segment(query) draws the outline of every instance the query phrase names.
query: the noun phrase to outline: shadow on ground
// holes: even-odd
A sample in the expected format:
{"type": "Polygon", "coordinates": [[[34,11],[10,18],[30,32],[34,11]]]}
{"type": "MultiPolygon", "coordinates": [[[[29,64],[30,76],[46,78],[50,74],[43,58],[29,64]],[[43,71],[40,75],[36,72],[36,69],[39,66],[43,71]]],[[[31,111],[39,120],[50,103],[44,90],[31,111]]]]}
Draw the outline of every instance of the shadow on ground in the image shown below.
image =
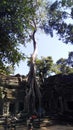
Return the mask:
{"type": "Polygon", "coordinates": [[[73,116],[67,115],[56,115],[52,114],[54,115],[47,116],[43,118],[43,122],[42,120],[41,126],[46,127],[58,125],[62,126],[60,125],[64,126],[62,125],[67,126],[69,125],[73,127],[73,116]]]}

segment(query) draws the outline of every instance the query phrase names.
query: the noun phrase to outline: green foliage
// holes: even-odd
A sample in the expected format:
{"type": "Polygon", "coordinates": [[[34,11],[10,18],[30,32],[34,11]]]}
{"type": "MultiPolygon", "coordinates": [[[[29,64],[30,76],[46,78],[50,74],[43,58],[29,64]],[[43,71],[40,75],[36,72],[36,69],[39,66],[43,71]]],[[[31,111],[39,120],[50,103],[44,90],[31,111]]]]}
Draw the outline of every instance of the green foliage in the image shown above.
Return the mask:
{"type": "MultiPolygon", "coordinates": [[[[41,59],[36,59],[36,75],[39,79],[41,83],[42,82],[44,81],[44,78],[46,78],[50,76],[50,75],[54,73],[55,74],[68,74],[73,73],[73,69],[70,64],[71,64],[69,61],[69,59],[60,58],[56,63],[53,63],[53,61],[52,57],[48,56],[49,57],[41,57],[41,59]]],[[[28,61],[28,66],[30,66],[30,58],[28,61]]],[[[73,53],[71,53],[69,54],[73,54],[73,53]]]]}
{"type": "Polygon", "coordinates": [[[26,39],[28,38],[28,34],[27,30],[30,29],[31,23],[30,25],[30,21],[32,18],[34,16],[36,7],[34,8],[33,4],[33,0],[29,1],[31,0],[11,0],[13,1],[7,0],[1,0],[0,3],[0,68],[4,68],[6,64],[9,64],[14,65],[15,63],[19,63],[19,61],[25,57],[24,54],[19,51],[19,48],[20,44],[25,44],[26,39]]]}
{"type": "Polygon", "coordinates": [[[73,73],[73,68],[68,65],[68,63],[67,59],[66,59],[60,58],[62,59],[59,59],[56,63],[58,71],[58,73],[67,74],[73,73]]]}
{"type": "Polygon", "coordinates": [[[1,0],[0,3],[0,37],[1,35],[0,40],[0,67],[4,67],[1,65],[5,64],[3,65],[9,64],[14,65],[16,63],[20,63],[18,62],[22,59],[24,59],[25,55],[19,51],[20,44],[26,45],[24,44],[31,40],[32,40],[32,33],[36,27],[36,30],[39,27],[43,20],[45,16],[45,12],[44,10],[45,4],[44,0],[43,1],[39,0],[38,1],[34,0],[11,0],[13,1],[5,0],[1,0]]]}
{"type": "MultiPolygon", "coordinates": [[[[28,42],[28,41],[32,39],[32,32],[34,31],[35,27],[37,31],[38,27],[42,28],[42,25],[47,34],[49,33],[52,37],[53,35],[53,30],[56,30],[56,32],[63,41],[63,42],[68,43],[70,43],[69,42],[73,44],[73,24],[69,22],[68,24],[66,20],[67,19],[71,18],[69,19],[73,20],[73,9],[72,4],[73,6],[73,1],[71,0],[65,0],[55,1],[50,7],[50,3],[47,4],[45,0],[37,0],[39,1],[33,0],[11,0],[13,1],[7,0],[1,0],[0,3],[0,65],[1,71],[5,66],[7,64],[15,65],[13,64],[18,63],[19,63],[20,60],[25,58],[25,55],[19,51],[19,48],[20,44],[26,45],[24,44],[28,42]],[[45,8],[46,6],[46,10],[45,8]]],[[[44,68],[44,72],[46,71],[44,68]]]]}
{"type": "Polygon", "coordinates": [[[43,79],[47,77],[49,74],[53,64],[52,56],[51,58],[50,56],[48,57],[44,58],[46,57],[41,57],[41,59],[37,59],[36,62],[36,72],[37,76],[38,76],[43,79]]]}
{"type": "MultiPolygon", "coordinates": [[[[71,67],[68,59],[61,58],[55,63],[53,63],[52,57],[48,56],[49,57],[41,57],[41,59],[36,59],[36,72],[37,78],[38,76],[40,80],[43,81],[44,79],[45,78],[49,76],[53,73],[58,74],[68,74],[73,73],[73,68],[71,67]]],[[[30,66],[30,58],[28,61],[28,66],[30,66]]]]}
{"type": "Polygon", "coordinates": [[[62,6],[71,7],[73,5],[73,1],[71,0],[62,0],[61,2],[62,6]]]}
{"type": "Polygon", "coordinates": [[[72,25],[73,19],[73,2],[72,0],[68,1],[70,0],[62,0],[58,1],[56,0],[51,6],[49,5],[45,8],[48,10],[47,19],[48,17],[48,21],[49,22],[45,23],[45,27],[43,24],[43,27],[45,31],[46,32],[52,36],[53,36],[53,30],[55,30],[57,34],[58,36],[59,34],[59,39],[61,39],[64,41],[62,42],[69,43],[73,44],[73,23],[72,25]],[[67,21],[68,19],[68,23],[67,21]]]}

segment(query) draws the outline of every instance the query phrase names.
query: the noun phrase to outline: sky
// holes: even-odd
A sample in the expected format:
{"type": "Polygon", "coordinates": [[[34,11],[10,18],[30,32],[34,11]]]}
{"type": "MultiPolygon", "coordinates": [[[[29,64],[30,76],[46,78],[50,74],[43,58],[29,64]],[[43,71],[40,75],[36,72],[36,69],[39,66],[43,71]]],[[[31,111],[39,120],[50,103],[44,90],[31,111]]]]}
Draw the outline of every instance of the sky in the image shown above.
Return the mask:
{"type": "MultiPolygon", "coordinates": [[[[52,56],[52,58],[54,62],[54,63],[61,58],[68,58],[68,55],[70,51],[73,51],[73,45],[69,44],[66,44],[61,41],[57,35],[53,35],[55,36],[52,38],[48,35],[47,35],[42,31],[40,32],[39,30],[36,35],[36,40],[38,47],[38,53],[37,57],[40,58],[41,58],[41,56],[47,57],[48,56],[52,56]]],[[[19,74],[23,75],[27,75],[29,71],[29,67],[27,67],[27,60],[23,61],[20,61],[19,66],[17,66],[16,64],[15,69],[14,75],[19,74]]],[[[32,43],[28,43],[26,46],[26,47],[21,46],[20,49],[23,53],[24,51],[26,55],[31,56],[31,55],[33,52],[33,45],[32,43]]]]}

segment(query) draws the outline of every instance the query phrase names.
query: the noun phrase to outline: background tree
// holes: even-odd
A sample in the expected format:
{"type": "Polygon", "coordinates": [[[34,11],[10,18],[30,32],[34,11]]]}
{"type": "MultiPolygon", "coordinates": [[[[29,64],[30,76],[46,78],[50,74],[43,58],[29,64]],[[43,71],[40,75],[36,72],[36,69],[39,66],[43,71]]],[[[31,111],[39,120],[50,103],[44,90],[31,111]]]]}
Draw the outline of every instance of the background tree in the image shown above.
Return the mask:
{"type": "Polygon", "coordinates": [[[56,63],[58,71],[58,73],[67,74],[73,73],[73,68],[68,65],[68,60],[63,58],[62,58],[60,59],[56,62],[56,63]]]}
{"type": "Polygon", "coordinates": [[[48,56],[49,57],[41,57],[41,59],[37,59],[36,62],[36,74],[40,79],[42,82],[43,84],[44,79],[49,76],[51,70],[53,65],[53,62],[52,57],[48,56]]]}

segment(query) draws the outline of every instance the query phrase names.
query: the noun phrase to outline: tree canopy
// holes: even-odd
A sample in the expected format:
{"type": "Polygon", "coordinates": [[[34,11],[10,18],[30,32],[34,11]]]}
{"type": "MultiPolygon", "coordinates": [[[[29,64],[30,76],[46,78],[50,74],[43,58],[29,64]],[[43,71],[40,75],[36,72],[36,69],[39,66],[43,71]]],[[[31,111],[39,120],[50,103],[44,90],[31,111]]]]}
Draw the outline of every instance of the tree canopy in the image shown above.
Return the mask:
{"type": "Polygon", "coordinates": [[[71,0],[56,0],[50,7],[49,3],[46,8],[48,11],[47,16],[48,22],[43,25],[45,31],[48,35],[50,33],[51,36],[53,36],[53,30],[55,30],[57,35],[59,35],[59,39],[61,39],[64,41],[62,42],[69,43],[73,44],[73,1],[71,0]]]}
{"type": "Polygon", "coordinates": [[[52,4],[47,0],[47,2],[44,0],[43,1],[39,0],[15,0],[11,1],[7,0],[1,0],[0,3],[0,42],[0,68],[3,68],[4,70],[6,64],[13,64],[18,63],[22,58],[23,60],[25,56],[24,53],[20,52],[19,48],[21,43],[22,44],[25,45],[25,43],[29,41],[31,39],[32,41],[32,34],[36,27],[36,31],[39,28],[44,29],[45,33],[50,35],[53,36],[53,30],[55,30],[60,39],[62,39],[64,43],[69,43],[73,44],[73,26],[72,22],[68,22],[71,21],[73,21],[73,1],[71,0],[70,1],[66,0],[57,0],[52,4]],[[68,20],[69,18],[69,21],[66,21],[68,20]]]}
{"type": "Polygon", "coordinates": [[[19,48],[20,44],[25,44],[25,41],[27,38],[28,37],[27,28],[29,29],[30,27],[30,22],[31,16],[33,16],[35,12],[35,4],[33,7],[33,4],[37,1],[35,0],[36,1],[30,0],[15,0],[11,1],[7,0],[1,0],[0,3],[0,68],[3,67],[4,69],[5,65],[3,64],[7,64],[9,63],[14,65],[14,64],[19,62],[20,60],[20,59],[24,58],[24,54],[21,54],[23,53],[19,51],[19,48]]]}

